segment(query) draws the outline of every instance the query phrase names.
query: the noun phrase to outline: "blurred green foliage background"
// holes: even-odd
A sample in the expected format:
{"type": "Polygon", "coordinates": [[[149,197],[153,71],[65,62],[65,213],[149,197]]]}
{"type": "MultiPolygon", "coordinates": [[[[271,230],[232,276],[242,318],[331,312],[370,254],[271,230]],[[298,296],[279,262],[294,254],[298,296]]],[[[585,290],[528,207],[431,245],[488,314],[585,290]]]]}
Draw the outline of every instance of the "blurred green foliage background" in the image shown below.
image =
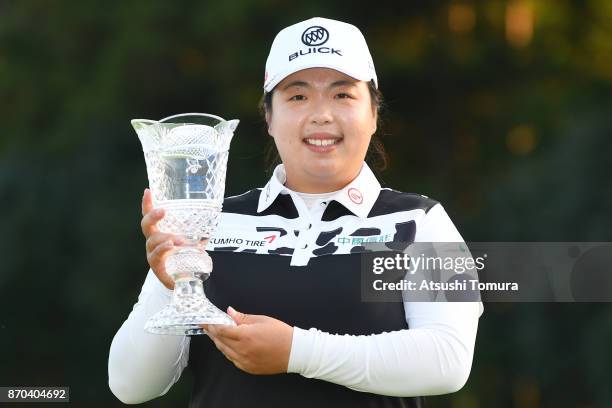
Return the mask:
{"type": "MultiPolygon", "coordinates": [[[[612,1],[540,1],[518,0],[400,2],[390,0],[338,2],[319,0],[296,3],[281,1],[21,1],[0,1],[0,385],[70,385],[72,405],[92,407],[121,406],[107,387],[107,360],[111,339],[135,303],[147,270],[140,225],[140,199],[147,182],[142,150],[129,121],[133,118],[157,119],[179,112],[208,112],[242,120],[231,147],[226,195],[233,195],[266,183],[263,146],[269,141],[256,107],[262,92],[265,58],[275,34],[283,27],[317,15],[350,22],[362,29],[370,47],[387,104],[383,140],[391,157],[390,169],[379,175],[384,186],[426,194],[442,202],[467,241],[612,241],[610,162],[612,155],[612,1]]],[[[427,399],[431,407],[612,407],[611,380],[612,308],[608,303],[533,304],[488,303],[481,318],[472,371],[468,384],[458,393],[427,399]]],[[[167,395],[145,406],[187,406],[191,380],[188,370],[167,395]]]]}

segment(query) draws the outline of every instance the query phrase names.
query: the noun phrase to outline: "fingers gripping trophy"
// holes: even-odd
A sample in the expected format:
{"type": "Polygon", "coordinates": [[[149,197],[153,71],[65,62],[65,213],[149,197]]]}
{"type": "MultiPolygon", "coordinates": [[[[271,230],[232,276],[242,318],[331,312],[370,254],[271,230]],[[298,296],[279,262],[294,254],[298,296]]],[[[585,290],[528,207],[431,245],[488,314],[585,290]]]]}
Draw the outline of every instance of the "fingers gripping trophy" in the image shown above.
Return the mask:
{"type": "Polygon", "coordinates": [[[130,121],[141,142],[145,158],[149,183],[154,207],[164,209],[166,216],[157,223],[160,231],[180,236],[184,243],[167,257],[165,267],[175,284],[171,302],[146,322],[144,329],[153,334],[181,335],[193,335],[206,334],[200,324],[220,324],[235,325],[234,321],[206,298],[203,288],[203,280],[207,279],[212,271],[212,261],[204,248],[219,222],[224,194],[229,146],[239,120],[227,121],[217,116],[199,113],[190,113],[171,116],[158,121],[138,119],[130,121]]]}

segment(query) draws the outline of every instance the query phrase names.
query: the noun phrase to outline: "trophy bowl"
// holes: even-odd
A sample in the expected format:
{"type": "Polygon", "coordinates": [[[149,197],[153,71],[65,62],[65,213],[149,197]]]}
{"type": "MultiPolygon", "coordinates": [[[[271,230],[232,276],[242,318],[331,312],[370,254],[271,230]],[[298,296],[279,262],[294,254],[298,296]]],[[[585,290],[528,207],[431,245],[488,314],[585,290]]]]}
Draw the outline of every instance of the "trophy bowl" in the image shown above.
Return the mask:
{"type": "Polygon", "coordinates": [[[171,302],[146,322],[144,330],[156,334],[179,335],[193,335],[206,334],[201,324],[218,324],[235,325],[234,321],[206,298],[203,288],[203,280],[207,279],[212,271],[212,259],[203,249],[217,226],[221,213],[224,193],[229,146],[239,120],[227,121],[218,116],[200,113],[188,113],[169,116],[159,121],[136,119],[130,121],[142,145],[154,208],[163,208],[166,215],[156,225],[161,232],[174,234],[181,237],[183,242],[166,258],[166,271],[175,283],[171,302]]]}

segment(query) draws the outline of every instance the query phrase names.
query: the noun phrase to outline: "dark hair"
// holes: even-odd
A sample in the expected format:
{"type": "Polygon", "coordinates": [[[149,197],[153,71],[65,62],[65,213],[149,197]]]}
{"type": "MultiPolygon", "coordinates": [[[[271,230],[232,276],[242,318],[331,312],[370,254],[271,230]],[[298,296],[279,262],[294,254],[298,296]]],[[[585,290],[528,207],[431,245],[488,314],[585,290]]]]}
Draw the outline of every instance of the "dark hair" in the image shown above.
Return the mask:
{"type": "MultiPolygon", "coordinates": [[[[384,109],[384,103],[383,96],[372,80],[368,83],[368,87],[371,99],[372,107],[377,113],[377,130],[372,137],[366,155],[365,159],[369,166],[378,171],[386,170],[389,160],[383,144],[380,139],[380,135],[382,135],[382,124],[381,113],[384,109]]],[[[277,165],[281,163],[281,160],[275,145],[274,140],[270,138],[265,149],[266,170],[271,173],[277,165]]],[[[258,105],[260,113],[264,119],[265,129],[267,135],[267,124],[265,121],[266,112],[272,112],[272,97],[274,90],[270,92],[265,92],[261,98],[258,105]]]]}

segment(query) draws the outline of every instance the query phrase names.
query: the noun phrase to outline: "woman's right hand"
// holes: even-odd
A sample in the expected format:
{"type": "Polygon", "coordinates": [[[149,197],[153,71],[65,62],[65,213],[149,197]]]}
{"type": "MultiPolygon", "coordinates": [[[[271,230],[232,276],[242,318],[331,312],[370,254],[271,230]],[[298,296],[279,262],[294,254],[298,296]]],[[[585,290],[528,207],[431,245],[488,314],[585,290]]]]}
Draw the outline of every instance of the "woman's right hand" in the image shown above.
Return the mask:
{"type": "Polygon", "coordinates": [[[173,234],[160,232],[157,227],[157,223],[164,217],[164,210],[160,208],[154,210],[151,195],[151,191],[147,188],[144,192],[142,202],[142,213],[143,217],[141,223],[142,231],[146,239],[146,248],[147,260],[152,270],[160,281],[170,290],[174,290],[174,280],[166,273],[165,264],[166,259],[176,245],[180,245],[182,242],[181,238],[173,234]]]}

